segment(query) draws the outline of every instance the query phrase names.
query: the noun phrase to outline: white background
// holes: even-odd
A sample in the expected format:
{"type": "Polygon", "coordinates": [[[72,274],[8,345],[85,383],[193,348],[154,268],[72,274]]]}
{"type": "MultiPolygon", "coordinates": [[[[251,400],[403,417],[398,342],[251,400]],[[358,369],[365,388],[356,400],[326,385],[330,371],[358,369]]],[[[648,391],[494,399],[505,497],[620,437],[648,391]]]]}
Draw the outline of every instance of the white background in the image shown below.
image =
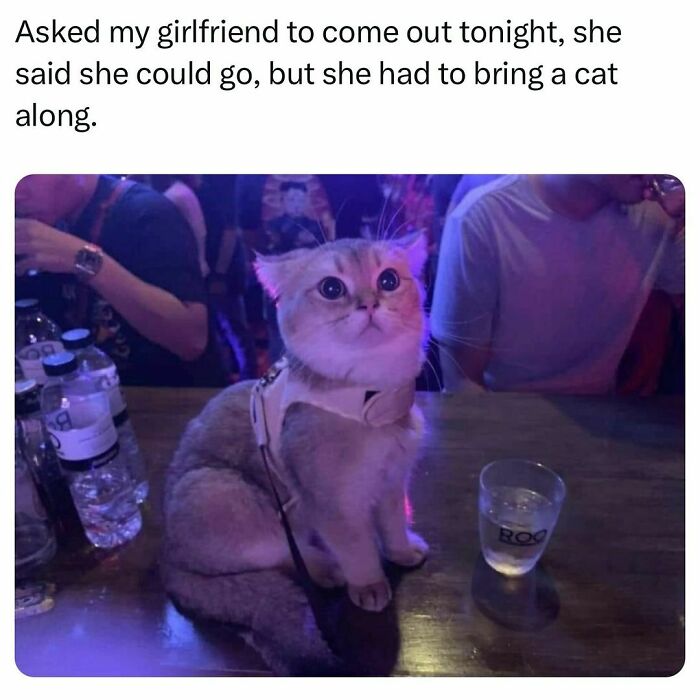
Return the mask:
{"type": "MultiPolygon", "coordinates": [[[[13,273],[12,266],[13,188],[22,175],[37,172],[191,172],[195,173],[288,172],[345,173],[412,172],[509,173],[524,172],[669,172],[683,179],[687,190],[688,246],[688,416],[695,418],[697,379],[695,368],[697,289],[693,268],[697,256],[693,226],[697,187],[697,24],[692,2],[677,1],[480,2],[353,0],[349,2],[269,1],[241,2],[53,1],[3,3],[0,46],[2,52],[0,120],[3,144],[0,178],[0,212],[4,227],[2,328],[7,330],[2,395],[10,398],[10,346],[13,273]],[[13,84],[16,65],[59,64],[69,58],[76,67],[99,60],[112,66],[177,65],[211,59],[215,65],[249,65],[264,74],[269,59],[288,65],[348,63],[372,66],[381,58],[394,65],[420,65],[427,59],[469,67],[474,59],[497,66],[507,59],[511,65],[617,65],[620,85],[607,87],[547,86],[537,93],[522,87],[372,87],[348,88],[314,86],[222,92],[217,87],[63,87],[31,89],[13,84]],[[590,20],[622,26],[622,40],[619,44],[533,48],[519,51],[506,46],[442,45],[327,46],[320,43],[293,46],[187,45],[165,51],[103,45],[51,46],[13,43],[22,18],[45,25],[54,17],[67,24],[92,23],[99,15],[105,30],[109,23],[162,25],[175,19],[226,18],[229,24],[266,23],[273,18],[307,24],[388,24],[488,23],[554,20],[565,37],[573,26],[590,20]],[[98,126],[85,134],[58,128],[21,129],[14,126],[15,111],[35,101],[45,106],[89,106],[98,126]]],[[[94,697],[116,697],[142,681],[28,681],[13,666],[13,637],[10,613],[10,497],[11,402],[7,398],[2,417],[3,453],[6,457],[2,536],[4,569],[1,668],[14,686],[14,697],[90,694],[94,697]]],[[[688,434],[689,473],[688,572],[688,661],[682,674],[670,680],[623,681],[625,691],[682,694],[697,675],[696,612],[698,518],[692,507],[698,486],[693,458],[699,455],[693,429],[688,434]]],[[[459,681],[402,682],[401,692],[493,693],[588,696],[600,682],[611,692],[621,693],[620,681],[564,681],[459,681]]],[[[247,682],[207,680],[207,693],[239,693],[254,690],[247,682]]],[[[191,694],[193,680],[148,681],[168,685],[161,692],[191,694]]],[[[366,682],[334,684],[332,693],[363,692],[366,682]]],[[[263,688],[289,693],[289,680],[263,688]]],[[[386,680],[374,684],[379,692],[397,692],[386,680]]],[[[327,682],[318,682],[313,689],[329,693],[327,682]]]]}

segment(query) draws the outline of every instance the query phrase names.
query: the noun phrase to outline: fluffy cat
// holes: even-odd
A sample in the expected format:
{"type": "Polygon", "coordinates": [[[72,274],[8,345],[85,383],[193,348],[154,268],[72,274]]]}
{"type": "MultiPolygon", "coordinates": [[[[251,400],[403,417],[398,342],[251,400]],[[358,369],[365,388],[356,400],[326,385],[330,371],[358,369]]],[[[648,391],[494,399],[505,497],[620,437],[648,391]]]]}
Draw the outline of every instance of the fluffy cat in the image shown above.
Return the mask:
{"type": "MultiPolygon", "coordinates": [[[[244,382],[223,390],[189,423],[169,469],[165,492],[165,530],[162,566],[165,588],[183,608],[197,615],[250,627],[249,640],[278,671],[281,658],[307,659],[311,663],[329,661],[329,652],[318,633],[308,633],[310,613],[302,590],[295,582],[292,561],[251,425],[249,406],[253,382],[244,382]]],[[[390,423],[376,428],[308,403],[292,403],[284,416],[280,439],[282,460],[277,469],[295,503],[287,514],[311,577],[322,586],[345,586],[352,601],[364,610],[379,611],[391,601],[391,590],[383,571],[381,557],[404,567],[418,566],[427,555],[428,545],[406,526],[405,497],[408,476],[416,457],[421,429],[421,416],[409,397],[409,410],[390,423]]],[[[411,387],[423,364],[426,333],[422,286],[418,279],[427,255],[422,236],[389,241],[342,240],[277,256],[258,257],[255,272],[268,293],[277,300],[279,326],[286,346],[290,376],[311,390],[356,388],[373,393],[411,387]]]]}

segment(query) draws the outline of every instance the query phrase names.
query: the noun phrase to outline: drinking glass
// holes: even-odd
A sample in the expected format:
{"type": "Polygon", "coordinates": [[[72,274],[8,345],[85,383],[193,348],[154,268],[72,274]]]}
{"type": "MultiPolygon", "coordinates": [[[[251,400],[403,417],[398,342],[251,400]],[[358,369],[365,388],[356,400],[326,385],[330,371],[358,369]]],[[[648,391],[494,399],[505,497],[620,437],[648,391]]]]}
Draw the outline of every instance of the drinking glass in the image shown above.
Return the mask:
{"type": "Polygon", "coordinates": [[[493,461],[482,469],[479,482],[479,526],[482,552],[487,563],[498,572],[508,576],[518,576],[526,573],[534,567],[544,551],[557,521],[566,490],[564,483],[560,477],[550,469],[536,462],[518,459],[493,461]]]}

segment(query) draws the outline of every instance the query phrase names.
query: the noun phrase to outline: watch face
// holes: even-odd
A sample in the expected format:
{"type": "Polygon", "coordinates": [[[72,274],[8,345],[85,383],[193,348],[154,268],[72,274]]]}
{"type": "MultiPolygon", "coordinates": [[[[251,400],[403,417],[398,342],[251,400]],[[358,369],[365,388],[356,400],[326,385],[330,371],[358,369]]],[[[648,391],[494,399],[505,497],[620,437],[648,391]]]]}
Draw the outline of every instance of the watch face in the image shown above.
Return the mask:
{"type": "Polygon", "coordinates": [[[99,249],[91,249],[86,246],[76,253],[75,266],[77,268],[78,272],[86,275],[93,276],[100,270],[102,263],[102,255],[99,249]]]}

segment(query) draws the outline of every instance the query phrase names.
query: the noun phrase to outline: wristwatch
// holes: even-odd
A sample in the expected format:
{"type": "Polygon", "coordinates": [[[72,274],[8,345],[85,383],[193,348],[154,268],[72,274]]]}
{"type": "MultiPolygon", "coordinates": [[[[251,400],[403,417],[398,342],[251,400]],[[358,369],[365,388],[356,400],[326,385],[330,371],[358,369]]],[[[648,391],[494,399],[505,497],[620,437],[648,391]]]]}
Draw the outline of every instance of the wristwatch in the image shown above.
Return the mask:
{"type": "Polygon", "coordinates": [[[100,247],[90,243],[86,243],[75,255],[74,266],[75,272],[78,278],[84,280],[94,277],[101,269],[103,262],[103,253],[100,247]]]}

